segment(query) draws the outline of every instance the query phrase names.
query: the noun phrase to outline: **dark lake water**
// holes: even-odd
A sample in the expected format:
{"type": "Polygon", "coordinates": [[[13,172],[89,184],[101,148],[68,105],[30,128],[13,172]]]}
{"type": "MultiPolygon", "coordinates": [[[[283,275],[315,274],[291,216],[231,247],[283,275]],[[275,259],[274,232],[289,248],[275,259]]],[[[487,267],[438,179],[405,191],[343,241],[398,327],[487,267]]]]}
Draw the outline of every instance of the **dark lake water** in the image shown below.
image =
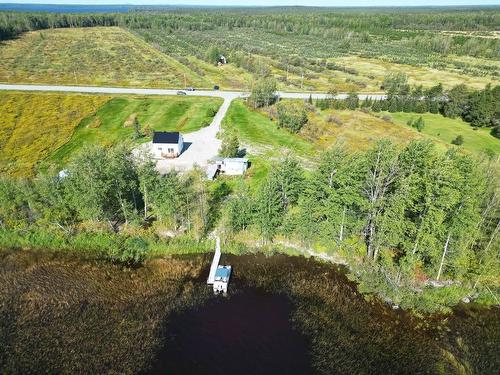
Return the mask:
{"type": "Polygon", "coordinates": [[[310,363],[308,340],[290,324],[292,306],[288,298],[283,295],[272,294],[256,289],[247,289],[231,296],[212,299],[205,305],[173,317],[170,322],[164,351],[160,353],[151,374],[211,374],[215,375],[238,374],[244,375],[257,374],[272,374],[305,375],[314,373],[310,363]]]}
{"type": "Polygon", "coordinates": [[[355,283],[348,280],[342,268],[300,257],[252,255],[237,256],[223,255],[223,262],[232,265],[234,271],[227,297],[214,295],[206,283],[211,254],[173,257],[151,260],[142,267],[132,269],[95,259],[80,259],[75,254],[0,250],[0,374],[37,374],[41,373],[74,374],[239,374],[246,375],[285,374],[289,375],[332,374],[461,374],[496,375],[500,366],[498,351],[500,339],[500,309],[469,305],[456,307],[450,315],[417,316],[408,311],[395,310],[381,301],[360,294],[355,283]]]}

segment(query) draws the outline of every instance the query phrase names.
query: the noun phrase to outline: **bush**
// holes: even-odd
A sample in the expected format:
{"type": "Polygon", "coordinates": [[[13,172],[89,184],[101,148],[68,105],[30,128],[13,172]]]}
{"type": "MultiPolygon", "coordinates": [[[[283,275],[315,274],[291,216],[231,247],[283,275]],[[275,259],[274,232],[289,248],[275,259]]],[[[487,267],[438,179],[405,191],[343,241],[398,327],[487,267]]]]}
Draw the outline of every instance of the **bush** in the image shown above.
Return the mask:
{"type": "Polygon", "coordinates": [[[278,115],[278,125],[281,127],[286,128],[295,133],[299,132],[302,127],[308,122],[307,112],[304,103],[300,102],[296,103],[294,102],[288,101],[278,103],[277,107],[278,115]]]}
{"type": "Polygon", "coordinates": [[[149,244],[143,239],[139,237],[134,237],[132,238],[127,238],[124,243],[119,252],[111,254],[115,260],[121,263],[130,264],[134,265],[141,264],[145,259],[149,249],[149,244]]]}
{"type": "Polygon", "coordinates": [[[463,136],[462,135],[458,135],[451,143],[458,146],[463,144],[464,142],[463,136]]]}
{"type": "Polygon", "coordinates": [[[411,126],[418,130],[420,132],[422,131],[425,126],[425,123],[422,117],[420,116],[417,120],[412,123],[411,126]]]}
{"type": "Polygon", "coordinates": [[[383,115],[382,117],[382,121],[383,120],[387,122],[393,123],[392,117],[388,115],[383,115]]]}
{"type": "Polygon", "coordinates": [[[238,137],[233,133],[224,132],[221,147],[219,151],[219,155],[223,157],[237,157],[239,153],[239,142],[238,137]]]}
{"type": "Polygon", "coordinates": [[[213,106],[207,109],[206,116],[209,117],[213,117],[217,114],[218,110],[218,108],[213,106]]]}
{"type": "Polygon", "coordinates": [[[327,122],[330,123],[335,123],[335,124],[340,126],[343,125],[343,121],[337,116],[333,115],[329,115],[326,119],[327,122]]]}

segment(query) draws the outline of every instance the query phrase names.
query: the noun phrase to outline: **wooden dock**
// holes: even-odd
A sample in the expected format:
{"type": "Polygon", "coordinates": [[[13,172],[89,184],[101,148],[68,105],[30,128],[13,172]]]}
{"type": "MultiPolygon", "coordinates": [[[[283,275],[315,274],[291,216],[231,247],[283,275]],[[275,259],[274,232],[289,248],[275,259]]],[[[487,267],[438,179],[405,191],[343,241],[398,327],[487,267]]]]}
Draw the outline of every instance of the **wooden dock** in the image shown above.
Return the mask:
{"type": "Polygon", "coordinates": [[[216,271],[220,261],[221,255],[220,243],[220,239],[218,236],[216,239],[216,245],[214,257],[211,265],[209,275],[207,280],[207,284],[210,285],[214,284],[215,276],[216,271]]]}

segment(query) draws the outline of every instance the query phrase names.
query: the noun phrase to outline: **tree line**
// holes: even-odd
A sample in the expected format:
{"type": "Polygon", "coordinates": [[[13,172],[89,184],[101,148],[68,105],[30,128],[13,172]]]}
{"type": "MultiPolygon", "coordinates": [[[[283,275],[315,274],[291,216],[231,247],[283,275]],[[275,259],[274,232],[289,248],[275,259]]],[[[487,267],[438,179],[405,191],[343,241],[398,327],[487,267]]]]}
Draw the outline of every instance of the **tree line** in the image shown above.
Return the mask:
{"type": "Polygon", "coordinates": [[[371,108],[374,112],[387,111],[391,112],[432,113],[440,113],[446,117],[453,118],[460,117],[474,127],[488,127],[492,129],[491,134],[500,139],[500,84],[493,87],[488,84],[483,90],[472,90],[462,83],[446,91],[440,83],[427,89],[420,86],[411,87],[408,83],[408,77],[403,73],[390,73],[384,80],[383,87],[386,93],[386,99],[377,100],[369,98],[362,101],[358,100],[358,95],[354,92],[350,93],[346,99],[335,99],[336,92],[332,90],[330,98],[319,100],[315,104],[322,109],[330,108],[341,109],[371,108]]]}
{"type": "Polygon", "coordinates": [[[418,140],[401,149],[387,141],[381,141],[366,152],[350,153],[340,144],[323,153],[315,169],[305,171],[297,159],[289,155],[274,163],[268,175],[252,190],[247,182],[228,185],[225,181],[208,182],[200,169],[181,175],[174,172],[160,175],[149,155],[133,155],[128,147],[121,145],[110,148],[88,147],[73,158],[64,171],[49,171],[31,179],[20,180],[4,176],[0,179],[0,246],[93,251],[112,260],[129,264],[141,263],[154,249],[167,246],[162,237],[169,236],[193,240],[183,249],[196,249],[210,231],[217,228],[230,245],[239,232],[246,232],[268,247],[277,239],[299,243],[305,248],[319,245],[346,258],[363,291],[375,291],[403,306],[433,310],[441,305],[453,304],[465,297],[489,299],[488,288],[495,288],[498,274],[498,240],[500,209],[497,166],[492,160],[484,166],[471,157],[453,150],[443,153],[436,150],[431,142],[418,140]]]}
{"type": "MultiPolygon", "coordinates": [[[[404,10],[390,12],[386,11],[324,10],[316,10],[285,12],[275,9],[266,10],[224,11],[186,9],[171,11],[136,11],[127,13],[97,14],[77,14],[0,12],[0,40],[12,38],[23,32],[44,29],[66,27],[118,26],[136,30],[166,30],[171,33],[181,31],[187,32],[223,29],[228,31],[249,28],[279,35],[291,34],[327,38],[332,42],[340,40],[348,50],[353,44],[366,44],[373,45],[373,37],[388,40],[398,40],[407,47],[417,51],[444,54],[455,54],[494,57],[498,57],[498,41],[493,38],[479,38],[461,35],[441,35],[429,32],[436,30],[471,31],[485,31],[494,30],[499,21],[498,12],[494,9],[451,11],[441,11],[423,10],[419,12],[404,10]]],[[[309,65],[313,66],[314,62],[310,60],[309,65]]]]}
{"type": "Polygon", "coordinates": [[[466,296],[476,296],[478,292],[489,294],[486,287],[495,287],[494,275],[498,274],[498,241],[500,206],[498,187],[493,165],[484,168],[470,157],[451,151],[444,154],[436,151],[432,143],[427,141],[413,142],[401,150],[387,141],[381,141],[366,152],[350,153],[340,144],[323,153],[319,165],[307,174],[294,157],[286,157],[275,164],[267,177],[254,193],[244,187],[231,196],[226,209],[226,231],[235,234],[241,231],[256,231],[264,242],[272,242],[276,237],[302,243],[305,247],[316,245],[334,248],[349,259],[363,288],[377,291],[399,304],[433,310],[438,299],[457,301],[466,296]],[[442,288],[432,289],[431,285],[441,287],[446,284],[450,286],[445,293],[442,288]],[[429,293],[421,294],[423,288],[429,293]]]}
{"type": "Polygon", "coordinates": [[[118,20],[114,14],[68,14],[46,13],[28,13],[0,12],[0,40],[12,39],[25,32],[39,30],[58,28],[86,27],[107,26],[118,26],[118,20]]]}
{"type": "MultiPolygon", "coordinates": [[[[91,248],[96,246],[113,259],[126,262],[139,262],[146,255],[148,244],[140,238],[135,242],[122,242],[130,237],[134,239],[133,233],[144,233],[148,238],[154,228],[180,235],[185,234],[197,240],[202,239],[214,224],[217,212],[216,207],[227,192],[224,186],[209,192],[204,181],[204,172],[196,170],[186,175],[172,173],[162,176],[157,172],[155,163],[149,155],[133,156],[128,146],[119,145],[108,149],[96,146],[88,147],[75,156],[67,168],[59,173],[52,171],[42,174],[33,179],[18,180],[4,175],[0,180],[0,229],[26,237],[30,233],[42,233],[42,237],[54,235],[85,236],[85,245],[91,248]],[[88,231],[95,234],[94,239],[97,243],[89,243],[88,231]],[[119,241],[110,246],[109,241],[120,237],[119,241]]],[[[60,246],[74,247],[74,244],[63,241],[60,246]]]]}

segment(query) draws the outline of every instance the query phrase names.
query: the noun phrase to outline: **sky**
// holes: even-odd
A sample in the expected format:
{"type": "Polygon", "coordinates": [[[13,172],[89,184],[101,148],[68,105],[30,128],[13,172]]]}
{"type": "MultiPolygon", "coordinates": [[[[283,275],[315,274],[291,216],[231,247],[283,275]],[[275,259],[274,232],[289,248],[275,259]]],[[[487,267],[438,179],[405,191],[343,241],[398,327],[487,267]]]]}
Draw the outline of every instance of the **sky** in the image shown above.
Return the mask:
{"type": "Polygon", "coordinates": [[[320,6],[423,6],[471,5],[500,5],[500,0],[246,0],[242,1],[234,0],[147,0],[143,1],[137,0],[37,0],[0,0],[0,3],[21,3],[54,4],[123,4],[146,5],[214,5],[237,6],[262,6],[285,5],[320,6]]]}

